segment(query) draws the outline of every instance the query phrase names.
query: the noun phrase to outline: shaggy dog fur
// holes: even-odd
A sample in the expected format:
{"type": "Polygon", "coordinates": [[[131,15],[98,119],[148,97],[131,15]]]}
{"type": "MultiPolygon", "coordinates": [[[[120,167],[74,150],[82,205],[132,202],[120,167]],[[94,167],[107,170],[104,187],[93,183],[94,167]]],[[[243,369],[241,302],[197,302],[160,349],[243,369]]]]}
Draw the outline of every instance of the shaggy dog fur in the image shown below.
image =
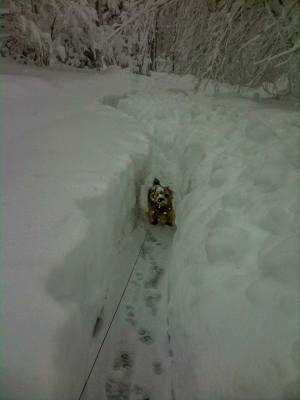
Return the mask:
{"type": "Polygon", "coordinates": [[[154,178],[152,187],[148,191],[148,212],[149,220],[151,224],[156,225],[160,221],[166,224],[166,225],[173,226],[175,218],[175,214],[173,208],[172,202],[173,198],[173,194],[172,190],[168,187],[163,187],[158,179],[154,178]]]}

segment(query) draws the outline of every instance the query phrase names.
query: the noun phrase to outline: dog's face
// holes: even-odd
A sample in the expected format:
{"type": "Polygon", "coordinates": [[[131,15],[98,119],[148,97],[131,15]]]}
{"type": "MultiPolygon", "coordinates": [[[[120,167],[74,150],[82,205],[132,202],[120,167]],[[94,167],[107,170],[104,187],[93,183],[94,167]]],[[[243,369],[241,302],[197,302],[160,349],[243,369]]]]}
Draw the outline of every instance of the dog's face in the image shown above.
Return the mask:
{"type": "Polygon", "coordinates": [[[167,208],[167,207],[172,205],[173,195],[172,190],[168,187],[164,187],[160,185],[158,180],[154,180],[153,185],[150,189],[149,192],[149,199],[153,205],[154,204],[158,209],[161,208],[167,208]]]}

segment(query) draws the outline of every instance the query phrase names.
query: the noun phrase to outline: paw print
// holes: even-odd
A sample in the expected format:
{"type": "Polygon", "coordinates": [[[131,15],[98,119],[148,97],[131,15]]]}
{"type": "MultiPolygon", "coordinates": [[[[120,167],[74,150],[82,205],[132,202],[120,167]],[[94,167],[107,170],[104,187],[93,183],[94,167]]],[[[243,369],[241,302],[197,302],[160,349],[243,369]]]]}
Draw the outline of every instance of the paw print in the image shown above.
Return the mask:
{"type": "Polygon", "coordinates": [[[136,272],[137,281],[138,280],[142,280],[143,278],[143,274],[140,272],[136,272]]]}
{"type": "Polygon", "coordinates": [[[163,366],[162,368],[161,362],[153,362],[153,370],[156,375],[160,375],[163,371],[163,366]]]}
{"type": "Polygon", "coordinates": [[[120,356],[115,360],[114,369],[117,370],[126,369],[126,370],[132,367],[133,363],[130,354],[126,352],[122,352],[120,356]]]}
{"type": "Polygon", "coordinates": [[[141,328],[138,331],[139,336],[140,334],[140,340],[144,343],[150,345],[153,343],[154,343],[155,340],[147,330],[143,328],[141,328]]]}
{"type": "Polygon", "coordinates": [[[151,309],[151,313],[155,315],[157,310],[157,303],[161,300],[162,296],[161,293],[154,289],[147,289],[145,293],[145,306],[151,309]]]}
{"type": "Polygon", "coordinates": [[[134,400],[151,400],[150,396],[149,395],[147,390],[143,387],[139,385],[135,384],[136,385],[133,385],[134,400]]]}
{"type": "Polygon", "coordinates": [[[126,312],[125,321],[129,322],[133,325],[137,324],[136,323],[136,319],[134,310],[133,306],[129,305],[127,305],[126,308],[126,312]]]}

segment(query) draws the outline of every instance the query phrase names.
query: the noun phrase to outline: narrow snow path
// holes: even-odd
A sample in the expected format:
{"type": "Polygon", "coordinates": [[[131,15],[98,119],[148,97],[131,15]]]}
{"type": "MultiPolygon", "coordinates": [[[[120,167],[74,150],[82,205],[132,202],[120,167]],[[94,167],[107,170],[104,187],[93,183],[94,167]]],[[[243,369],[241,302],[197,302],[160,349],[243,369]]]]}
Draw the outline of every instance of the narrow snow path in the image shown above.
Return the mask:
{"type": "Polygon", "coordinates": [[[170,344],[170,338],[167,309],[169,300],[169,266],[171,258],[171,248],[174,234],[176,229],[160,224],[156,226],[150,225],[146,213],[147,206],[146,202],[148,189],[154,177],[158,177],[164,186],[170,186],[178,195],[178,190],[174,187],[176,170],[166,155],[163,147],[150,134],[151,152],[145,185],[141,189],[141,215],[137,222],[137,227],[133,232],[126,248],[120,253],[117,261],[111,272],[110,282],[105,305],[95,328],[95,339],[90,351],[91,357],[98,353],[97,359],[89,359],[87,367],[87,381],[80,399],[85,400],[103,399],[114,400],[169,400],[173,399],[171,379],[172,351],[170,344]]]}
{"type": "Polygon", "coordinates": [[[172,398],[171,389],[170,369],[172,358],[169,340],[167,313],[168,293],[168,268],[171,245],[174,230],[163,226],[149,226],[148,222],[140,218],[138,227],[133,233],[130,243],[120,255],[119,260],[112,272],[111,284],[108,291],[106,305],[103,312],[103,322],[99,321],[99,333],[95,332],[95,344],[101,345],[97,360],[93,368],[81,399],[117,399],[144,400],[148,399],[167,400],[172,398]],[[135,262],[134,255],[141,240],[143,240],[135,262]]]}

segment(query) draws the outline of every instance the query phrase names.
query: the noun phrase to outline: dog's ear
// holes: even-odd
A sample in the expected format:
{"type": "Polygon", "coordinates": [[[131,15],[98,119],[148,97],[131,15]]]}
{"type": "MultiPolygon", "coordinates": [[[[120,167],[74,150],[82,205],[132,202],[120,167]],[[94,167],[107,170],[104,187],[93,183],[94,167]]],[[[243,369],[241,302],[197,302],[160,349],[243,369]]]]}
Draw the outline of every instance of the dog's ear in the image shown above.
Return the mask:
{"type": "Polygon", "coordinates": [[[160,185],[160,181],[155,177],[153,181],[153,185],[160,185]]]}
{"type": "Polygon", "coordinates": [[[168,185],[167,187],[164,188],[168,190],[172,193],[173,195],[173,192],[168,185]]]}

